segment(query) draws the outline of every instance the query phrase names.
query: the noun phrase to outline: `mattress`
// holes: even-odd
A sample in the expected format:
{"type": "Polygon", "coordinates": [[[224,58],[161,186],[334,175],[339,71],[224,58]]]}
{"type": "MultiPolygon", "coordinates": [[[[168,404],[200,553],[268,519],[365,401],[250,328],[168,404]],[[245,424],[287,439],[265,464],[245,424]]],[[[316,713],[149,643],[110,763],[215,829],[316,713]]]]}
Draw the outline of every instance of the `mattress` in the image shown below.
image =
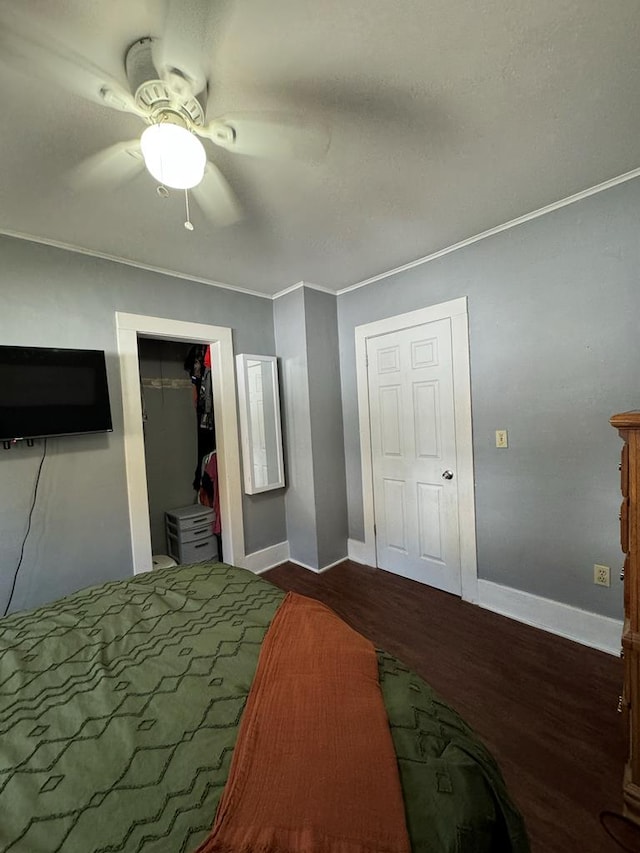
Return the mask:
{"type": "MultiPolygon", "coordinates": [[[[194,851],[208,834],[227,778],[237,733],[265,633],[285,594],[277,587],[245,570],[218,563],[166,569],[84,590],[40,609],[0,619],[0,851],[15,853],[89,853],[194,851]]],[[[412,849],[432,853],[526,852],[529,848],[522,819],[510,799],[496,762],[467,725],[426,683],[388,653],[378,651],[379,678],[397,758],[412,849]]]]}

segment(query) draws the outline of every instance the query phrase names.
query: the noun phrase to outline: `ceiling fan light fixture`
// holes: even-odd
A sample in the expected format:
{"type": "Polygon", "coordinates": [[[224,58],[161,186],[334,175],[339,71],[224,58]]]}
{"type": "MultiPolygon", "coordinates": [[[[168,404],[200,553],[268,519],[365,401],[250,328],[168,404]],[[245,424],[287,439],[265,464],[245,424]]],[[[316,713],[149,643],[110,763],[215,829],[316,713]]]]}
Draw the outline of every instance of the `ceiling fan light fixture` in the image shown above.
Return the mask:
{"type": "Polygon", "coordinates": [[[206,163],[206,152],[200,140],[187,129],[177,124],[167,122],[153,125],[146,128],[141,137],[140,144],[146,167],[152,176],[162,184],[175,189],[189,189],[198,185],[203,179],[206,163]]]}

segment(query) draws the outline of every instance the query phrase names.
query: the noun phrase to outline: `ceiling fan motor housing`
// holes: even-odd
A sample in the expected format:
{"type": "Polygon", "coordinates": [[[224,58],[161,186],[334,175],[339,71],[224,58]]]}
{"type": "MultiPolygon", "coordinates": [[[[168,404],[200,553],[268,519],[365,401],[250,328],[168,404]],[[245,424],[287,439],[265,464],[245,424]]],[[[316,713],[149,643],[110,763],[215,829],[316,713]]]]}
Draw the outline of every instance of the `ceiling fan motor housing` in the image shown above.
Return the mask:
{"type": "Polygon", "coordinates": [[[172,113],[180,118],[187,128],[204,126],[204,109],[198,98],[190,92],[188,81],[177,68],[170,73],[177,84],[171,87],[160,78],[152,60],[152,47],[155,40],[150,37],[143,37],[134,42],[128,50],[125,59],[125,68],[128,81],[138,107],[148,114],[150,123],[160,119],[167,120],[166,113],[172,113]]]}

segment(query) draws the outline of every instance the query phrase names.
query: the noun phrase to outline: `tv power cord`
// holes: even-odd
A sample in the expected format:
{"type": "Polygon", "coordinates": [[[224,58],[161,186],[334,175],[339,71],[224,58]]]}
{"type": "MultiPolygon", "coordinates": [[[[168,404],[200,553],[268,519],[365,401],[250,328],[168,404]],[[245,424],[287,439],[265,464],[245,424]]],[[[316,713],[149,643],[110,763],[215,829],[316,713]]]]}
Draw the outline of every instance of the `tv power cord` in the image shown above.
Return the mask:
{"type": "Polygon", "coordinates": [[[44,446],[36,477],[31,506],[29,512],[27,529],[22,542],[19,559],[18,563],[14,572],[9,598],[2,616],[6,616],[12,601],[16,586],[18,576],[22,563],[26,544],[31,528],[33,514],[36,503],[41,474],[47,451],[47,438],[44,438],[44,446]]]}

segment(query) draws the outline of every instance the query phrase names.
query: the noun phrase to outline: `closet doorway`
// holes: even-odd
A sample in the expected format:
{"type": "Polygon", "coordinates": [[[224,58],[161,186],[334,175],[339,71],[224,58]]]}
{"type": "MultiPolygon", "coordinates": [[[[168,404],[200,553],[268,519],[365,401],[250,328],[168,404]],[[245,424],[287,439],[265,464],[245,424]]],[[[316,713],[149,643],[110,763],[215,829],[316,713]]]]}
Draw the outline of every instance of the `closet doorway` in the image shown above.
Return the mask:
{"type": "MultiPolygon", "coordinates": [[[[139,339],[150,339],[157,342],[179,342],[188,350],[191,344],[208,344],[211,349],[213,395],[215,402],[215,416],[220,515],[224,522],[221,535],[224,558],[226,562],[242,565],[244,558],[242,503],[235,380],[231,332],[229,328],[116,312],[117,338],[122,385],[125,453],[134,574],[152,569],[152,542],[147,483],[140,376],[139,339]]],[[[193,489],[186,492],[193,496],[193,489]]]]}
{"type": "Polygon", "coordinates": [[[181,562],[193,562],[206,559],[222,559],[221,518],[218,502],[217,460],[210,351],[209,346],[190,342],[138,337],[143,426],[152,554],[167,555],[181,562]],[[182,548],[173,526],[168,537],[164,514],[178,509],[194,515],[202,513],[202,523],[196,527],[191,520],[189,532],[184,534],[191,544],[182,548]],[[214,513],[213,522],[207,515],[214,513]]]}

